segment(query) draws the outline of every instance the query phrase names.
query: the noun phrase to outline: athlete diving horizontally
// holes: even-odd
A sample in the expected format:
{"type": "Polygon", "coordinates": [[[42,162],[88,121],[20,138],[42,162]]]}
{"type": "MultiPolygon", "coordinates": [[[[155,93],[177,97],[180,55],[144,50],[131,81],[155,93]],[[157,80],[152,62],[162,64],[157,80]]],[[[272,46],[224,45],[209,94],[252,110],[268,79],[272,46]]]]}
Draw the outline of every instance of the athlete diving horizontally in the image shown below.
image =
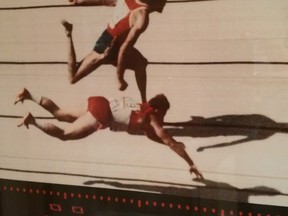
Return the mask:
{"type": "Polygon", "coordinates": [[[31,93],[25,88],[16,96],[15,104],[21,101],[22,103],[26,100],[31,100],[38,104],[49,112],[59,121],[69,122],[68,126],[63,128],[51,123],[44,123],[35,118],[30,112],[26,115],[18,126],[25,125],[28,129],[31,124],[50,136],[55,137],[63,141],[80,139],[84,138],[101,129],[109,128],[113,131],[126,131],[130,134],[136,134],[143,133],[150,139],[158,143],[164,144],[170,148],[187,162],[190,168],[190,173],[195,173],[198,178],[203,178],[202,174],[197,168],[194,163],[185,150],[184,144],[175,140],[172,136],[165,131],[162,126],[166,113],[170,106],[169,102],[165,95],[161,94],[157,95],[149,100],[148,103],[139,104],[129,97],[116,98],[109,100],[101,96],[94,96],[87,98],[88,105],[84,106],[80,109],[72,112],[58,107],[52,100],[46,97],[40,97],[31,93]]]}

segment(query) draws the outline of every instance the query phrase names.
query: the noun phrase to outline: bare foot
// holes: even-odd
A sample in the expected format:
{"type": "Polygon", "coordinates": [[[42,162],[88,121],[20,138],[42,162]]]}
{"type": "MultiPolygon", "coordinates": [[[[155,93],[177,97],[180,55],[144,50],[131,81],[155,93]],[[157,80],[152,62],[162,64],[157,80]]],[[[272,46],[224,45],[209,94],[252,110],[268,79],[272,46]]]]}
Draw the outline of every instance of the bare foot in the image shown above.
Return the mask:
{"type": "Polygon", "coordinates": [[[74,25],[70,23],[64,19],[60,21],[62,22],[61,23],[65,29],[66,36],[68,36],[68,37],[72,35],[73,26],[74,25]]]}
{"type": "Polygon", "coordinates": [[[26,98],[27,99],[31,99],[31,95],[29,91],[25,88],[16,96],[16,98],[14,102],[15,106],[20,100],[23,104],[23,102],[26,98]]]}
{"type": "Polygon", "coordinates": [[[120,91],[124,91],[128,86],[128,83],[124,80],[121,81],[119,80],[120,87],[119,88],[120,91]]]}
{"type": "Polygon", "coordinates": [[[19,122],[21,123],[16,126],[21,127],[21,126],[25,125],[27,129],[29,129],[29,125],[31,124],[35,124],[35,120],[34,116],[30,113],[29,113],[24,117],[23,118],[22,122],[19,122]]]}

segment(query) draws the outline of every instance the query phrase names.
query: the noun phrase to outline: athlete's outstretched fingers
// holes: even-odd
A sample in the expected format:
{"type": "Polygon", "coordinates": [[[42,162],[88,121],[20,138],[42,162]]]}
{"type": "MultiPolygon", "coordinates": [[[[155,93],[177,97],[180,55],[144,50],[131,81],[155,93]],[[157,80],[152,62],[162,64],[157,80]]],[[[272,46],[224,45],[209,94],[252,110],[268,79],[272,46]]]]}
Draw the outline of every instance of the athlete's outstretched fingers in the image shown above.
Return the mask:
{"type": "Polygon", "coordinates": [[[191,169],[189,170],[191,174],[194,173],[195,173],[196,177],[202,179],[204,179],[203,174],[199,171],[195,165],[193,165],[189,168],[191,169]]]}

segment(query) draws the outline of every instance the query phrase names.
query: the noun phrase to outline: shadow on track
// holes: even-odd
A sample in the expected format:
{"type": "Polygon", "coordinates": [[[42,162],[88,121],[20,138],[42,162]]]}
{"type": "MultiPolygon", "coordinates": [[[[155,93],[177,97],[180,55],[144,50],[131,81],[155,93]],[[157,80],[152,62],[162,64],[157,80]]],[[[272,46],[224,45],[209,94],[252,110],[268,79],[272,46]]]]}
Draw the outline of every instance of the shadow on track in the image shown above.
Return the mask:
{"type": "Polygon", "coordinates": [[[149,192],[155,192],[163,194],[184,196],[189,197],[199,197],[209,199],[230,199],[227,201],[231,201],[248,203],[250,196],[274,196],[279,195],[288,196],[288,194],[284,194],[277,190],[269,187],[263,186],[259,186],[251,188],[246,188],[240,189],[231,185],[226,183],[213,181],[205,179],[203,180],[194,179],[194,180],[204,184],[204,186],[197,186],[193,185],[185,187],[152,185],[122,183],[118,181],[112,181],[100,180],[90,181],[84,182],[84,185],[88,185],[101,184],[112,186],[121,189],[143,190],[149,192]]]}
{"type": "Polygon", "coordinates": [[[171,135],[176,136],[204,137],[223,136],[246,136],[244,138],[230,142],[222,143],[217,144],[198,148],[197,150],[198,152],[202,151],[206,149],[213,148],[226,147],[243,143],[251,141],[260,140],[264,140],[277,133],[288,133],[288,123],[278,123],[266,116],[258,114],[251,114],[249,115],[227,115],[219,116],[208,118],[197,116],[191,116],[190,120],[183,122],[165,122],[164,124],[165,128],[171,135]]]}

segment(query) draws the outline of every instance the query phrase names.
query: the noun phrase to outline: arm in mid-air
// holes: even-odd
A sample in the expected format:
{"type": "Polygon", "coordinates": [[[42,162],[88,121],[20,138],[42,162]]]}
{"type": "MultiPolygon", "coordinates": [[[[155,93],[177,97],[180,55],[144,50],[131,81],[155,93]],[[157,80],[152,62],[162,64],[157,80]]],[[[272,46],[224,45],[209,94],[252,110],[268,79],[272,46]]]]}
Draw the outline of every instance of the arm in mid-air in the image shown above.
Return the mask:
{"type": "Polygon", "coordinates": [[[134,23],[127,36],[121,46],[118,54],[117,69],[117,74],[121,76],[123,76],[125,69],[125,58],[127,51],[133,47],[137,41],[139,37],[146,29],[148,25],[149,18],[148,17],[148,13],[147,9],[142,11],[138,11],[138,13],[132,19],[134,23]]]}
{"type": "Polygon", "coordinates": [[[87,6],[115,6],[117,1],[118,0],[67,0],[73,5],[78,5],[82,6],[80,5],[87,6]]]}
{"type": "Polygon", "coordinates": [[[198,170],[193,161],[187,153],[185,149],[185,145],[181,142],[176,142],[178,141],[174,140],[172,136],[165,131],[164,129],[159,123],[156,116],[152,114],[151,116],[150,114],[150,124],[153,129],[153,130],[146,131],[146,136],[150,139],[159,143],[160,143],[164,144],[168,146],[176,153],[187,162],[190,167],[190,172],[193,173],[199,178],[203,179],[203,177],[202,173],[198,170]]]}

